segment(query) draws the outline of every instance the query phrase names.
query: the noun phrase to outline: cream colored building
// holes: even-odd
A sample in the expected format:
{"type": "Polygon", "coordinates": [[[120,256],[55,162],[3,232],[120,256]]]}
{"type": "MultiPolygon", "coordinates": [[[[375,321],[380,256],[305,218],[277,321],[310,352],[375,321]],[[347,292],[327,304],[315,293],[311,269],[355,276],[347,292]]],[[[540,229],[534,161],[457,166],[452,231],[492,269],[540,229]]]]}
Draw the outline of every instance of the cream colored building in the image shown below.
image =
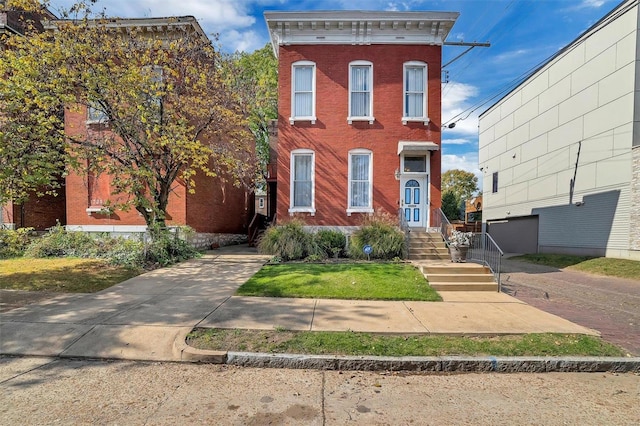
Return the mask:
{"type": "Polygon", "coordinates": [[[483,218],[488,231],[506,252],[553,252],[640,259],[640,74],[639,9],[637,0],[630,0],[622,3],[537,70],[526,80],[481,115],[479,125],[479,165],[484,175],[483,192],[484,199],[483,218]]]}

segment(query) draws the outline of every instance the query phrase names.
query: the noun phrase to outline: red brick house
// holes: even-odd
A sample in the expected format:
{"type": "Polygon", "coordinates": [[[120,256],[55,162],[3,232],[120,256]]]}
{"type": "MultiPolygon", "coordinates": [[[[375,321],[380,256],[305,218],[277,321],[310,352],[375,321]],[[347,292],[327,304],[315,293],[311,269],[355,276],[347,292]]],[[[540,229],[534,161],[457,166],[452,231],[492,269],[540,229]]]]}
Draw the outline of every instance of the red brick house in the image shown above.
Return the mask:
{"type": "MultiPolygon", "coordinates": [[[[38,196],[34,193],[25,201],[21,203],[10,201],[0,205],[0,228],[6,228],[11,229],[27,227],[31,227],[37,230],[43,230],[58,223],[65,224],[65,205],[64,188],[57,190],[57,196],[49,195],[38,196]]],[[[40,13],[34,13],[7,9],[3,2],[0,2],[0,52],[5,48],[4,44],[7,37],[18,36],[24,36],[28,30],[28,25],[33,24],[37,30],[42,30],[40,20],[54,20],[58,18],[49,10],[44,7],[40,13]]],[[[44,193],[48,188],[43,188],[44,193]]]]}
{"type": "Polygon", "coordinates": [[[309,226],[327,226],[348,229],[361,223],[362,216],[380,210],[396,216],[401,212],[411,228],[431,227],[431,211],[441,206],[441,48],[459,13],[450,12],[418,12],[316,11],[311,12],[266,12],[265,16],[274,50],[279,62],[279,104],[277,158],[277,218],[300,216],[309,226]]]}
{"type": "MultiPolygon", "coordinates": [[[[202,175],[195,176],[196,193],[190,194],[184,182],[178,179],[174,183],[168,204],[166,221],[168,226],[188,225],[196,230],[197,236],[193,242],[198,247],[206,247],[211,245],[246,240],[248,223],[253,213],[253,195],[247,188],[237,187],[218,178],[207,177],[202,175]]],[[[127,195],[116,195],[112,193],[111,178],[108,174],[96,175],[85,175],[71,171],[66,178],[66,211],[67,229],[72,231],[103,232],[122,234],[138,233],[147,230],[144,218],[133,208],[129,211],[113,210],[106,207],[124,200],[127,195]]],[[[129,26],[154,33],[148,37],[162,37],[163,31],[193,31],[202,37],[207,37],[194,17],[170,18],[119,19],[110,21],[111,25],[125,32],[129,26]]],[[[93,139],[90,134],[110,133],[108,118],[96,110],[81,105],[65,109],[65,132],[70,135],[81,135],[84,140],[93,139]]]]}

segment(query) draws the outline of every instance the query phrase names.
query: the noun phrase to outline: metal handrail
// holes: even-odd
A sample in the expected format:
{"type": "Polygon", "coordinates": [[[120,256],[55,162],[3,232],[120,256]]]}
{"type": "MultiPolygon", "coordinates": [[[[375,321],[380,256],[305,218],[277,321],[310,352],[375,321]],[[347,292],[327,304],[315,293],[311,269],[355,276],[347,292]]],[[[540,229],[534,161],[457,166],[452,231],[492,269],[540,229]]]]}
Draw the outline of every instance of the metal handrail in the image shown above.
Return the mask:
{"type": "Polygon", "coordinates": [[[409,255],[409,247],[410,229],[402,208],[401,207],[398,211],[399,222],[399,226],[402,231],[404,232],[405,248],[405,254],[408,259],[409,255]]]}
{"type": "Polygon", "coordinates": [[[453,227],[446,216],[440,208],[433,209],[433,219],[435,227],[440,228],[440,232],[445,243],[449,246],[448,240],[451,235],[453,231],[453,227]]]}
{"type": "MultiPolygon", "coordinates": [[[[490,269],[498,286],[498,291],[501,292],[501,260],[504,254],[498,245],[490,235],[485,232],[481,233],[474,233],[467,255],[468,260],[485,265],[490,269]]],[[[434,217],[435,225],[440,228],[440,232],[448,248],[449,246],[449,239],[454,229],[450,222],[440,208],[434,209],[434,217]]]]}
{"type": "Polygon", "coordinates": [[[474,234],[471,245],[467,254],[467,259],[476,262],[483,264],[490,269],[498,285],[498,292],[501,292],[501,260],[504,254],[498,245],[488,233],[484,232],[474,234]]]}

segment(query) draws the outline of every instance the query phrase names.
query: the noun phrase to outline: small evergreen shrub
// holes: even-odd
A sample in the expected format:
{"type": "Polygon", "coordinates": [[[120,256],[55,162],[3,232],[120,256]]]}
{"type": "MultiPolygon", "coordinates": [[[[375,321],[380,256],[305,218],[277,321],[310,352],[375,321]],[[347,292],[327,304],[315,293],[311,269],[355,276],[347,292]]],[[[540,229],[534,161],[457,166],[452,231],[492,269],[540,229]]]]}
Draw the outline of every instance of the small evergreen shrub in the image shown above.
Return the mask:
{"type": "Polygon", "coordinates": [[[6,258],[19,257],[23,255],[31,240],[30,234],[33,230],[33,228],[20,228],[16,230],[0,229],[0,258],[6,258]]]}
{"type": "Polygon", "coordinates": [[[330,230],[320,230],[315,235],[315,241],[318,246],[324,253],[326,257],[335,258],[343,256],[346,244],[346,237],[342,232],[330,230]]]}
{"type": "Polygon", "coordinates": [[[195,257],[200,253],[194,247],[185,240],[179,237],[179,235],[169,232],[165,230],[156,231],[152,232],[152,241],[148,246],[146,251],[145,262],[162,266],[165,266],[195,257]]]}
{"type": "Polygon", "coordinates": [[[369,244],[372,248],[371,259],[384,259],[388,260],[396,258],[405,258],[406,249],[405,236],[403,232],[398,228],[394,219],[390,215],[382,213],[377,213],[364,219],[362,226],[351,235],[349,247],[349,256],[356,259],[365,259],[368,257],[363,252],[363,247],[369,244]]]}
{"type": "Polygon", "coordinates": [[[259,242],[258,248],[261,253],[269,254],[280,257],[284,261],[303,259],[310,255],[323,255],[324,253],[318,246],[312,235],[304,230],[304,223],[298,219],[294,219],[282,224],[270,226],[265,232],[259,242]]]}

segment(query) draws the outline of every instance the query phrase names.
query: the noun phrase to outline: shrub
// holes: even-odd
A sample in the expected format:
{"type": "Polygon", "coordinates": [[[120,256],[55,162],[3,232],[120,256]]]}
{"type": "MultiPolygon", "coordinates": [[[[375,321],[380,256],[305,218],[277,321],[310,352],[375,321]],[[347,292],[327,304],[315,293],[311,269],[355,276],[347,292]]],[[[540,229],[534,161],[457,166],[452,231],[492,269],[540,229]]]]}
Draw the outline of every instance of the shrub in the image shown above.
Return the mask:
{"type": "MultiPolygon", "coordinates": [[[[108,235],[92,235],[82,232],[68,232],[61,226],[55,226],[47,234],[33,241],[25,252],[25,256],[38,258],[47,257],[66,257],[97,258],[106,259],[109,263],[132,268],[155,265],[164,266],[198,256],[198,251],[176,234],[170,233],[165,229],[153,231],[151,243],[146,244],[138,239],[129,239],[121,237],[112,237],[108,235]]],[[[188,229],[181,229],[180,235],[188,235],[188,229]]]]}
{"type": "Polygon", "coordinates": [[[157,229],[152,232],[152,241],[147,247],[145,259],[146,263],[156,264],[161,266],[165,266],[195,257],[200,253],[194,247],[185,240],[180,238],[178,233],[172,233],[165,229],[157,229]]]}
{"type": "Polygon", "coordinates": [[[315,235],[315,240],[318,248],[322,250],[327,257],[338,257],[344,255],[344,252],[346,244],[346,237],[342,232],[330,230],[320,230],[315,235]]]}
{"type": "Polygon", "coordinates": [[[280,257],[284,261],[303,259],[310,255],[323,255],[324,251],[320,250],[312,235],[303,229],[304,223],[296,218],[286,223],[270,226],[265,232],[261,238],[258,245],[260,252],[280,257]]]}
{"type": "Polygon", "coordinates": [[[381,213],[377,213],[372,216],[365,218],[361,227],[353,233],[350,239],[349,250],[349,256],[358,259],[368,258],[363,252],[364,245],[369,245],[373,248],[370,258],[377,259],[385,259],[404,258],[406,251],[405,235],[397,226],[394,219],[387,214],[381,213]]]}
{"type": "Polygon", "coordinates": [[[66,232],[63,226],[57,225],[49,229],[48,233],[32,242],[25,252],[26,257],[44,258],[49,257],[97,257],[98,248],[94,240],[88,234],[81,232],[66,232]]]}
{"type": "Polygon", "coordinates": [[[0,229],[0,258],[21,257],[31,241],[30,233],[33,231],[33,228],[20,228],[16,230],[0,229]]]}

